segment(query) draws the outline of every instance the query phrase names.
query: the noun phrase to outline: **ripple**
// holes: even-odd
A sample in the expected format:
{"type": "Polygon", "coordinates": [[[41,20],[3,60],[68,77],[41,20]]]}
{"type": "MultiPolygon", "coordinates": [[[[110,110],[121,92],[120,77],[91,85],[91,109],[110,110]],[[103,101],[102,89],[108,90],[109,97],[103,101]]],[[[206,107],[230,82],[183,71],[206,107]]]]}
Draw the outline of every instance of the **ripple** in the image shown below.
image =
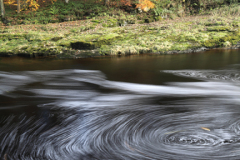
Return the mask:
{"type": "MultiPolygon", "coordinates": [[[[4,102],[17,101],[18,105],[11,105],[1,106],[0,121],[0,157],[7,157],[7,159],[34,160],[42,159],[57,160],[114,160],[148,160],[157,159],[161,160],[178,159],[239,159],[240,136],[239,103],[233,99],[239,99],[239,86],[234,82],[215,82],[210,79],[206,82],[186,83],[172,83],[160,86],[108,81],[100,71],[71,70],[63,70],[61,71],[45,71],[14,73],[1,73],[0,78],[6,87],[11,87],[10,79],[9,84],[5,77],[17,79],[19,83],[13,87],[9,93],[1,92],[4,102]],[[35,106],[37,110],[31,110],[35,106]]],[[[201,70],[201,74],[209,74],[201,70]]],[[[190,71],[197,74],[197,71],[190,71]]]]}
{"type": "Polygon", "coordinates": [[[237,66],[234,67],[230,69],[216,70],[176,70],[178,71],[172,70],[166,70],[162,72],[169,73],[175,74],[180,76],[189,77],[205,80],[211,80],[222,81],[226,81],[239,82],[240,80],[240,76],[239,67],[237,66]]]}

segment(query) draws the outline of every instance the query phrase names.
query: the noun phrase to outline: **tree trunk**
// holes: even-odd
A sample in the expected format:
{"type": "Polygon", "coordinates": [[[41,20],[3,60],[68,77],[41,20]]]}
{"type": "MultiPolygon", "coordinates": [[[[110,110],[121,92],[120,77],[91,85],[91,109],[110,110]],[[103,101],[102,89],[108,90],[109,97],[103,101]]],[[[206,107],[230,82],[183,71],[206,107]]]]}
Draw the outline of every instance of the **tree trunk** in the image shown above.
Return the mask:
{"type": "Polygon", "coordinates": [[[70,0],[65,0],[66,3],[70,2],[68,1],[70,0]]]}
{"type": "Polygon", "coordinates": [[[20,0],[17,0],[17,13],[20,13],[20,0]]]}
{"type": "Polygon", "coordinates": [[[5,18],[5,10],[3,0],[0,0],[0,4],[1,10],[0,8],[1,12],[1,18],[5,18]]]}

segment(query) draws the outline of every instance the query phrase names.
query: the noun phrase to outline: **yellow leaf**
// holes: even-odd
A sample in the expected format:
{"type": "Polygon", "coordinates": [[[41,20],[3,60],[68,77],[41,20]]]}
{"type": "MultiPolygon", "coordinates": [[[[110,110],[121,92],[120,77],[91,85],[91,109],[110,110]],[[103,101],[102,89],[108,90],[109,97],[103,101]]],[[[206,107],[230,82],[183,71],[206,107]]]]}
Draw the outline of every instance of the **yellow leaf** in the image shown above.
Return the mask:
{"type": "Polygon", "coordinates": [[[209,128],[201,127],[201,129],[209,131],[211,130],[209,128]]]}

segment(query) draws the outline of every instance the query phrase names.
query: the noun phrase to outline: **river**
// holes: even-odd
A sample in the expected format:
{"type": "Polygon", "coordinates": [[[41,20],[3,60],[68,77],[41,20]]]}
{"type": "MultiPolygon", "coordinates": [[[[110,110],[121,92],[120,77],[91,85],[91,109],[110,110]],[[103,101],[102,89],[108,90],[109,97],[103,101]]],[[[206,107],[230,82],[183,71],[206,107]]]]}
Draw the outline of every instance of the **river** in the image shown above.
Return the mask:
{"type": "Polygon", "coordinates": [[[240,153],[240,50],[209,50],[211,51],[190,54],[170,55],[141,55],[118,57],[104,57],[81,59],[63,59],[45,58],[31,59],[15,57],[0,58],[0,158],[6,160],[147,160],[180,160],[215,159],[220,160],[239,159],[240,153]]]}

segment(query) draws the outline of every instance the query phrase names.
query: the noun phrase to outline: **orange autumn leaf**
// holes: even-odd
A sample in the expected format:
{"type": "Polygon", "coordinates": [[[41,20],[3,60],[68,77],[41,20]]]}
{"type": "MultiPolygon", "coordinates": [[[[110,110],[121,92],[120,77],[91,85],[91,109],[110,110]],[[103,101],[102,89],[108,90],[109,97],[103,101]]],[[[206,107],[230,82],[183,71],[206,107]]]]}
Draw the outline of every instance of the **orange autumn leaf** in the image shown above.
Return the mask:
{"type": "Polygon", "coordinates": [[[120,3],[123,5],[127,6],[131,6],[131,0],[120,0],[120,3]]]}
{"type": "Polygon", "coordinates": [[[136,5],[136,8],[139,8],[145,11],[149,11],[147,10],[151,9],[155,7],[155,4],[149,0],[139,0],[139,4],[136,5]]]}

